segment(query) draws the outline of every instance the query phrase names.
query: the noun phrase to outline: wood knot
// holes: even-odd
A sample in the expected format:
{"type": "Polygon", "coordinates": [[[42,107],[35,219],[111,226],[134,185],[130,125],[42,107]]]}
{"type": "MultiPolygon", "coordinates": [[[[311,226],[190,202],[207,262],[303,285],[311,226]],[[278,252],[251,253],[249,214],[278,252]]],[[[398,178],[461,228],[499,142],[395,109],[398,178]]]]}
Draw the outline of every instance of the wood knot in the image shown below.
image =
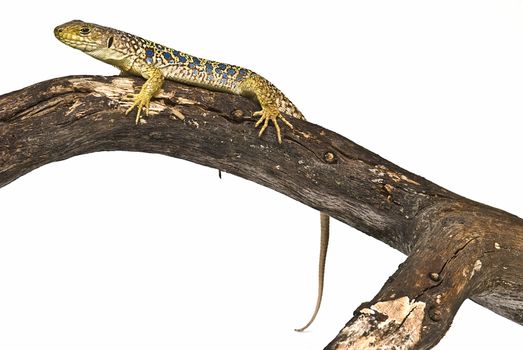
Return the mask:
{"type": "Polygon", "coordinates": [[[244,112],[242,110],[238,109],[235,110],[231,112],[233,113],[231,113],[233,117],[238,118],[242,118],[244,116],[244,112]]]}
{"type": "Polygon", "coordinates": [[[428,311],[429,316],[432,321],[437,322],[441,321],[442,317],[442,314],[440,308],[436,306],[432,306],[428,311]]]}
{"type": "Polygon", "coordinates": [[[439,273],[433,272],[429,274],[430,279],[434,281],[435,282],[439,282],[441,279],[441,277],[439,273]]]}
{"type": "Polygon", "coordinates": [[[335,154],[332,152],[328,151],[324,153],[323,158],[325,161],[326,162],[332,164],[337,162],[337,158],[335,154]]]}

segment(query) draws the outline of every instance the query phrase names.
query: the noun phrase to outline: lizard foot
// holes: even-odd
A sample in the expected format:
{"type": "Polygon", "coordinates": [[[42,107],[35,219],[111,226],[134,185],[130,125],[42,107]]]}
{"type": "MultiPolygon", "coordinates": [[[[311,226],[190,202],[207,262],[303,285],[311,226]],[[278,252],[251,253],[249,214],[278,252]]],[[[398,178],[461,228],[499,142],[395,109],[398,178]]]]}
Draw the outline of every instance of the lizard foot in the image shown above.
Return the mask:
{"type": "Polygon", "coordinates": [[[148,95],[143,93],[143,91],[138,94],[131,95],[134,99],[134,101],[130,108],[129,107],[125,113],[127,116],[136,106],[137,108],[137,112],[135,122],[137,124],[139,123],[142,117],[141,114],[143,108],[145,107],[145,115],[147,116],[149,115],[149,111],[151,96],[148,95]]]}
{"type": "Polygon", "coordinates": [[[270,120],[275,127],[278,141],[278,143],[282,144],[281,131],[280,127],[278,123],[278,118],[282,120],[289,128],[293,129],[293,125],[289,122],[286,119],[280,112],[277,107],[269,106],[264,106],[261,111],[257,111],[253,113],[253,116],[260,116],[254,127],[258,127],[261,123],[262,125],[258,136],[261,137],[265,130],[268,126],[270,120]]]}

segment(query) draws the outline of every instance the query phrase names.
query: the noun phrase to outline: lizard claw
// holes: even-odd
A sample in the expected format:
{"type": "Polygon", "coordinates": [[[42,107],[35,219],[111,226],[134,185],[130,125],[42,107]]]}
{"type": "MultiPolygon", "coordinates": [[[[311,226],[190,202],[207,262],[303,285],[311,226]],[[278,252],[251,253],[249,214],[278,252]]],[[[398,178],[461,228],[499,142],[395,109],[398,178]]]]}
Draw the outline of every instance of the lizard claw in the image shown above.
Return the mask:
{"type": "Polygon", "coordinates": [[[278,118],[282,120],[287,126],[293,129],[292,124],[285,119],[285,118],[280,112],[277,107],[262,107],[262,110],[254,112],[252,116],[260,116],[254,127],[258,127],[261,123],[262,125],[258,135],[260,138],[268,126],[270,120],[275,127],[278,141],[278,143],[282,144],[281,131],[278,121],[278,118]]]}
{"type": "Polygon", "coordinates": [[[149,117],[149,110],[151,97],[141,93],[137,94],[132,96],[134,96],[134,101],[130,108],[129,107],[125,113],[127,116],[136,106],[137,108],[137,113],[136,117],[135,122],[137,125],[139,123],[142,117],[141,114],[143,108],[145,107],[145,115],[149,117]]]}

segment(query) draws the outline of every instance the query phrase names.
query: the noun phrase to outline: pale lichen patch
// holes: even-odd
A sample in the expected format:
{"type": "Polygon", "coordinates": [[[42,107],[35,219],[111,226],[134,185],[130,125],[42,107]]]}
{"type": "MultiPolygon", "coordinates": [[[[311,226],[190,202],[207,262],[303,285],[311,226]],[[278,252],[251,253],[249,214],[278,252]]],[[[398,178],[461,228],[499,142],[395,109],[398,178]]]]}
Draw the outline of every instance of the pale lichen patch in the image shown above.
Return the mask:
{"type": "Polygon", "coordinates": [[[473,269],[471,273],[470,279],[471,278],[473,277],[475,273],[480,271],[482,267],[482,263],[479,259],[475,261],[473,269]]]}
{"type": "Polygon", "coordinates": [[[499,250],[500,248],[501,250],[501,247],[499,243],[497,242],[495,242],[494,245],[495,249],[499,250]]]}
{"type": "Polygon", "coordinates": [[[359,311],[361,314],[365,314],[370,315],[375,314],[374,310],[368,308],[364,308],[359,311]]]}
{"type": "Polygon", "coordinates": [[[300,130],[294,129],[294,132],[299,134],[303,136],[306,139],[308,139],[312,137],[312,134],[308,132],[298,131],[300,130]]]}
{"type": "Polygon", "coordinates": [[[198,122],[194,120],[189,120],[189,125],[196,127],[194,128],[199,128],[199,126],[200,126],[198,122]]]}
{"type": "Polygon", "coordinates": [[[77,100],[69,107],[65,114],[65,116],[67,116],[76,111],[76,109],[83,103],[78,100],[77,100]]]}
{"type": "MultiPolygon", "coordinates": [[[[94,91],[93,94],[97,96],[104,96],[111,100],[115,101],[120,107],[129,108],[133,103],[133,95],[131,94],[134,90],[134,81],[130,79],[121,77],[123,78],[114,78],[110,84],[104,84],[79,78],[80,79],[71,79],[70,81],[75,88],[80,90],[85,89],[94,91]]],[[[154,101],[156,100],[152,98],[149,110],[149,115],[154,115],[159,113],[166,109],[166,106],[154,101]]],[[[173,114],[183,120],[184,117],[180,118],[174,111],[173,114]]],[[[71,112],[74,112],[74,104],[71,108],[71,112]]],[[[146,121],[142,118],[140,122],[146,123],[146,121]]]]}
{"type": "Polygon", "coordinates": [[[386,315],[392,320],[399,323],[403,320],[410,310],[410,305],[409,298],[406,296],[397,299],[381,302],[379,302],[371,306],[371,308],[381,313],[382,314],[386,315]]]}
{"type": "Polygon", "coordinates": [[[477,259],[474,265],[474,271],[480,271],[482,266],[482,264],[481,260],[478,259],[478,261],[477,259]]]}
{"type": "Polygon", "coordinates": [[[111,99],[119,99],[123,96],[128,94],[134,90],[134,85],[132,80],[124,78],[115,78],[112,82],[112,84],[103,84],[96,82],[86,81],[80,78],[81,79],[72,79],[71,82],[75,88],[81,89],[83,88],[90,89],[98,93],[111,99]]]}
{"type": "Polygon", "coordinates": [[[171,100],[175,98],[176,96],[176,92],[175,90],[171,90],[161,89],[155,96],[155,97],[162,98],[166,98],[171,100]]]}
{"type": "Polygon", "coordinates": [[[420,185],[419,183],[409,178],[402,174],[401,173],[400,177],[402,180],[412,184],[419,185],[420,185]]]}
{"type": "Polygon", "coordinates": [[[171,107],[170,110],[172,114],[171,118],[172,117],[174,119],[179,118],[177,119],[183,120],[185,119],[185,115],[180,111],[177,108],[171,107]]]}
{"type": "Polygon", "coordinates": [[[463,277],[467,277],[469,274],[469,269],[466,267],[464,267],[462,271],[462,275],[463,277]]]}
{"type": "Polygon", "coordinates": [[[405,296],[400,298],[376,303],[369,308],[360,309],[360,315],[340,332],[340,336],[343,338],[338,341],[336,349],[367,350],[381,350],[390,349],[403,350],[412,349],[419,342],[421,333],[423,320],[425,316],[425,303],[412,300],[405,296]],[[377,314],[382,315],[386,317],[378,316],[377,314]]]}
{"type": "Polygon", "coordinates": [[[178,104],[189,105],[194,105],[198,103],[196,101],[181,97],[179,97],[177,98],[177,102],[178,104]]]}
{"type": "Polygon", "coordinates": [[[378,177],[382,177],[386,174],[393,182],[399,183],[403,181],[412,184],[416,185],[420,185],[419,183],[409,178],[403,174],[393,171],[382,165],[378,165],[368,170],[378,177]]]}

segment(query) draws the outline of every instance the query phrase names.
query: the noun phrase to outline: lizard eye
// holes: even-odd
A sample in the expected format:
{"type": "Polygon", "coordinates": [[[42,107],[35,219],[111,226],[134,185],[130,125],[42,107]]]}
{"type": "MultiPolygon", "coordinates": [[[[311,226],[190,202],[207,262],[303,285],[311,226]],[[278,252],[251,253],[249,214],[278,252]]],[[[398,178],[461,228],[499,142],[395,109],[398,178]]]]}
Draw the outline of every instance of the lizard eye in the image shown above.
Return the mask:
{"type": "Polygon", "coordinates": [[[107,42],[107,48],[111,48],[111,47],[113,44],[114,39],[111,35],[111,38],[110,36],[107,42]]]}
{"type": "Polygon", "coordinates": [[[89,34],[91,31],[92,30],[88,27],[82,27],[80,30],[80,34],[85,35],[89,34]]]}

